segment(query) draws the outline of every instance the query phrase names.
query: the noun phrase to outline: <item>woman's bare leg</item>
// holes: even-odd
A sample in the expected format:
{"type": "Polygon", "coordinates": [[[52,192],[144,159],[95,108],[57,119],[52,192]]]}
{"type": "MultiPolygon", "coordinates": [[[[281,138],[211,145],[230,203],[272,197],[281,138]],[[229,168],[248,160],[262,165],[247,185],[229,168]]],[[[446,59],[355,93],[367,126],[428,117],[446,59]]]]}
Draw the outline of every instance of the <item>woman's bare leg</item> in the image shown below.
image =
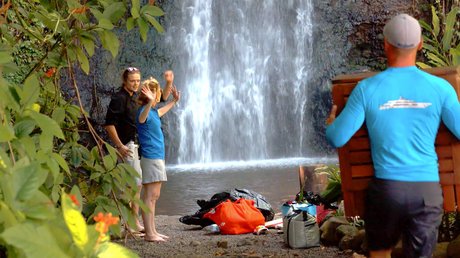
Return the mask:
{"type": "MultiPolygon", "coordinates": [[[[142,225],[139,220],[139,206],[137,203],[133,202],[131,204],[131,209],[132,213],[135,218],[136,230],[140,232],[143,231],[144,231],[144,227],[142,225]]],[[[138,186],[138,191],[135,196],[135,197],[139,201],[142,188],[142,184],[138,186]]]]}
{"type": "Polygon", "coordinates": [[[144,185],[144,195],[143,200],[147,205],[149,209],[148,215],[143,212],[143,217],[146,233],[145,239],[148,241],[163,241],[169,237],[165,235],[158,233],[156,229],[155,220],[155,214],[156,202],[160,196],[161,186],[161,182],[155,182],[144,185]]]}
{"type": "Polygon", "coordinates": [[[147,241],[165,241],[156,231],[154,218],[155,214],[155,207],[156,201],[159,197],[159,193],[161,188],[161,182],[154,182],[152,183],[144,184],[144,189],[143,200],[149,209],[150,210],[146,212],[142,211],[142,215],[146,234],[144,238],[147,241]]]}
{"type": "Polygon", "coordinates": [[[155,210],[157,202],[157,201],[160,197],[161,186],[161,182],[158,182],[153,185],[152,200],[152,207],[153,213],[152,211],[153,216],[151,218],[152,225],[154,225],[153,228],[154,231],[156,235],[160,236],[160,237],[165,239],[169,238],[169,237],[159,233],[158,232],[156,229],[155,222],[155,210]]]}
{"type": "Polygon", "coordinates": [[[151,223],[153,226],[154,233],[164,239],[168,239],[169,237],[165,235],[161,234],[156,231],[155,220],[155,213],[156,203],[160,196],[161,186],[162,185],[161,182],[156,182],[155,184],[154,182],[153,188],[154,188],[152,192],[152,211],[153,215],[151,218],[151,223]]]}

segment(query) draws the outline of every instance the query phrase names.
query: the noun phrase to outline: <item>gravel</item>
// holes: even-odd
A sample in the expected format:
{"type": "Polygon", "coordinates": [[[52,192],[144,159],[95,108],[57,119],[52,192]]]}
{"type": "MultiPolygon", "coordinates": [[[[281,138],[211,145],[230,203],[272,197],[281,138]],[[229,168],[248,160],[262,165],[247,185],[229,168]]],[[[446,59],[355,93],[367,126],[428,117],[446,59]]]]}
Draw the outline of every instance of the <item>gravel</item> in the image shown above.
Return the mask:
{"type": "Polygon", "coordinates": [[[186,225],[178,221],[180,216],[169,216],[161,215],[155,217],[158,232],[169,236],[170,238],[165,242],[147,242],[138,237],[136,238],[128,237],[125,243],[125,239],[113,240],[116,242],[123,244],[135,252],[141,257],[249,257],[353,257],[353,251],[342,251],[333,246],[323,246],[315,248],[305,249],[291,249],[284,244],[283,238],[283,234],[274,229],[270,229],[267,234],[263,235],[246,234],[240,235],[221,235],[203,230],[198,226],[186,225]]]}

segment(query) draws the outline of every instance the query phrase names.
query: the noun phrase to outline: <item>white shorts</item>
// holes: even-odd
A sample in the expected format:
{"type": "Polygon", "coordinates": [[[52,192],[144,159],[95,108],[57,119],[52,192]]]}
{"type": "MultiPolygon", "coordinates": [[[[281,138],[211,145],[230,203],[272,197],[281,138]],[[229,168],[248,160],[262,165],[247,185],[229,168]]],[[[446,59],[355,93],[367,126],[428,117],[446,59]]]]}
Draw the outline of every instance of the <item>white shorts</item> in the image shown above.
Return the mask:
{"type": "Polygon", "coordinates": [[[138,186],[142,185],[142,171],[139,158],[138,151],[139,146],[133,142],[131,141],[126,145],[130,150],[132,154],[132,155],[125,158],[125,163],[129,164],[131,166],[135,169],[139,176],[137,177],[136,178],[136,183],[138,186]]]}
{"type": "Polygon", "coordinates": [[[151,159],[145,158],[143,157],[140,162],[140,163],[142,170],[142,184],[146,184],[154,182],[163,182],[167,181],[167,177],[166,173],[165,164],[164,160],[160,159],[151,159]]]}

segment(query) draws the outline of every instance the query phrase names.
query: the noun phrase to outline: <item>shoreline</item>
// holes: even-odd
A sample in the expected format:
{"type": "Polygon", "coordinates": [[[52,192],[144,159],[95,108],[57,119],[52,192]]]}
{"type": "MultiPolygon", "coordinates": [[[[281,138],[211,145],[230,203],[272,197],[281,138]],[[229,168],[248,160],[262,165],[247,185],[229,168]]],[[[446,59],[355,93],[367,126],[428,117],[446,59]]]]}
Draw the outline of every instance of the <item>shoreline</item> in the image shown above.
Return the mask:
{"type": "Polygon", "coordinates": [[[124,238],[111,241],[124,245],[136,253],[141,257],[216,257],[220,256],[229,257],[324,257],[352,257],[352,252],[342,251],[334,246],[323,246],[307,249],[291,249],[284,244],[283,234],[278,233],[276,229],[271,229],[264,235],[245,234],[239,235],[222,235],[202,230],[200,226],[188,225],[179,222],[180,215],[159,215],[155,217],[157,231],[170,237],[166,242],[148,242],[139,237],[133,238],[128,236],[125,243],[124,238]]]}

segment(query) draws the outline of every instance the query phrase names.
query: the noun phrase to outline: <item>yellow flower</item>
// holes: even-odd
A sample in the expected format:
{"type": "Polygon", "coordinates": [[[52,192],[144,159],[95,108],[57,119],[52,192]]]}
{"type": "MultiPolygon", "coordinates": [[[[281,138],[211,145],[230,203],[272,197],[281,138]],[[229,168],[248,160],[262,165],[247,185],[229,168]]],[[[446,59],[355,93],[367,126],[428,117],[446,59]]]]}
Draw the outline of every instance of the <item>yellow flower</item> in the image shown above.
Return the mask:
{"type": "Polygon", "coordinates": [[[0,158],[0,167],[2,168],[6,168],[6,165],[1,157],[0,158]]]}
{"type": "Polygon", "coordinates": [[[40,112],[40,110],[41,106],[39,104],[35,103],[32,105],[32,110],[37,111],[35,112],[40,112]]]}

